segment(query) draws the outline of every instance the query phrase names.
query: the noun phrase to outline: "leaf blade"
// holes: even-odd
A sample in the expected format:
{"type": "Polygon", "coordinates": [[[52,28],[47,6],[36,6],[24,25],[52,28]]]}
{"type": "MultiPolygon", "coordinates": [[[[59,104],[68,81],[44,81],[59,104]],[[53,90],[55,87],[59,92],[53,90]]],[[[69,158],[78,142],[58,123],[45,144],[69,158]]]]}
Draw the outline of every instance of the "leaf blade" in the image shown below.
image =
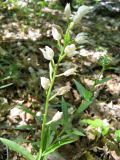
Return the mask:
{"type": "Polygon", "coordinates": [[[21,154],[22,156],[23,154],[23,158],[24,157],[28,160],[34,160],[34,159],[31,153],[28,151],[26,149],[15,142],[4,138],[0,138],[0,141],[14,151],[21,154]]]}
{"type": "Polygon", "coordinates": [[[58,141],[58,142],[54,144],[50,147],[44,152],[43,151],[43,156],[45,156],[53,152],[62,146],[73,142],[77,140],[77,138],[75,139],[64,139],[60,141],[58,141]]]}
{"type": "Polygon", "coordinates": [[[75,80],[74,79],[75,84],[77,88],[77,89],[82,97],[87,101],[91,101],[89,100],[91,99],[93,94],[92,93],[92,92],[87,90],[83,85],[75,80]]]}
{"type": "Polygon", "coordinates": [[[78,107],[77,112],[78,113],[80,114],[81,113],[89,107],[92,103],[91,101],[86,101],[84,102],[78,107]]]}
{"type": "Polygon", "coordinates": [[[63,96],[61,102],[63,114],[64,122],[65,124],[68,123],[69,116],[68,111],[68,105],[65,100],[63,96]]]}
{"type": "Polygon", "coordinates": [[[95,85],[101,84],[106,82],[112,79],[112,77],[107,77],[105,78],[104,78],[100,80],[96,80],[95,85]]]}

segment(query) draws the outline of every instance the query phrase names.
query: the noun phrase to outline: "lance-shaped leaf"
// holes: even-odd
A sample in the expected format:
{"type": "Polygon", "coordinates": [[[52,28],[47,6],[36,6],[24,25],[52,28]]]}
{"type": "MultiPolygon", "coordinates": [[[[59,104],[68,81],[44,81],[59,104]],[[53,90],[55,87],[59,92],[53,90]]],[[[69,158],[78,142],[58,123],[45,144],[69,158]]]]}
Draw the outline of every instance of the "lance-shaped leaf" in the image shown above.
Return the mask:
{"type": "Polygon", "coordinates": [[[84,86],[75,80],[74,79],[75,84],[77,88],[77,89],[82,97],[87,101],[90,101],[92,97],[93,93],[92,95],[92,92],[88,91],[84,86]]]}
{"type": "Polygon", "coordinates": [[[43,152],[43,156],[45,156],[53,152],[59,148],[64,145],[69,144],[77,140],[77,138],[72,139],[68,138],[61,140],[56,143],[52,145],[47,149],[43,152]]]}
{"type": "Polygon", "coordinates": [[[12,150],[20,154],[25,158],[27,159],[25,160],[34,160],[34,158],[31,154],[31,153],[26,150],[26,149],[15,142],[4,138],[0,138],[0,141],[7,146],[12,150]]]}
{"type": "Polygon", "coordinates": [[[102,84],[112,79],[112,77],[108,77],[104,78],[100,80],[96,80],[95,85],[102,84]]]}
{"type": "Polygon", "coordinates": [[[68,109],[68,105],[66,101],[65,102],[64,98],[63,96],[61,102],[63,114],[64,122],[67,126],[68,124],[69,118],[68,109]]]}
{"type": "Polygon", "coordinates": [[[84,101],[86,102],[82,102],[82,103],[77,110],[77,113],[81,113],[89,107],[92,103],[91,101],[84,101]]]}

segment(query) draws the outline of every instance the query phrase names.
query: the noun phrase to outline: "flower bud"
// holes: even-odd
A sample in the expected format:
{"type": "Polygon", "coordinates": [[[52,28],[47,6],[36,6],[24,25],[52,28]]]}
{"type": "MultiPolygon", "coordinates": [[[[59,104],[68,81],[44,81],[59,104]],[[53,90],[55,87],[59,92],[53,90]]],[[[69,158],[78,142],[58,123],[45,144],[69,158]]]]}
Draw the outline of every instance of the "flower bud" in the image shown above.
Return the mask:
{"type": "Polygon", "coordinates": [[[60,33],[56,27],[52,27],[52,35],[55,40],[59,41],[62,37],[60,33]]]}
{"type": "Polygon", "coordinates": [[[71,87],[69,86],[65,86],[63,87],[62,87],[58,89],[56,94],[58,95],[62,95],[68,92],[69,90],[70,92],[71,87]]]}
{"type": "Polygon", "coordinates": [[[62,74],[65,76],[75,75],[76,74],[75,71],[76,73],[76,68],[73,68],[69,69],[62,74]]]}
{"type": "Polygon", "coordinates": [[[46,46],[45,45],[45,49],[41,49],[40,47],[41,52],[42,51],[44,58],[48,60],[52,60],[54,56],[54,52],[50,47],[46,46]]]}
{"type": "Polygon", "coordinates": [[[90,7],[83,5],[81,6],[80,6],[78,10],[74,16],[73,17],[73,22],[77,24],[78,23],[79,23],[84,16],[90,11],[90,7]]]}
{"type": "Polygon", "coordinates": [[[66,56],[71,57],[77,54],[77,51],[75,51],[76,49],[75,45],[73,44],[66,46],[65,50],[63,51],[68,55],[66,56]]]}
{"type": "Polygon", "coordinates": [[[61,119],[62,119],[63,115],[63,112],[57,111],[53,117],[52,120],[45,124],[47,124],[48,125],[52,123],[52,122],[56,122],[61,119]]]}
{"type": "Polygon", "coordinates": [[[45,77],[41,77],[41,85],[46,91],[50,86],[50,80],[49,79],[45,77]]]}
{"type": "Polygon", "coordinates": [[[79,44],[81,44],[88,43],[87,36],[87,34],[83,32],[81,33],[79,33],[75,38],[75,42],[79,44]]]}
{"type": "Polygon", "coordinates": [[[56,122],[57,121],[61,119],[63,115],[63,112],[57,111],[55,115],[53,116],[52,121],[56,122]]]}
{"type": "Polygon", "coordinates": [[[67,3],[65,7],[65,8],[64,12],[67,18],[69,18],[71,16],[71,12],[70,3],[67,3]]]}

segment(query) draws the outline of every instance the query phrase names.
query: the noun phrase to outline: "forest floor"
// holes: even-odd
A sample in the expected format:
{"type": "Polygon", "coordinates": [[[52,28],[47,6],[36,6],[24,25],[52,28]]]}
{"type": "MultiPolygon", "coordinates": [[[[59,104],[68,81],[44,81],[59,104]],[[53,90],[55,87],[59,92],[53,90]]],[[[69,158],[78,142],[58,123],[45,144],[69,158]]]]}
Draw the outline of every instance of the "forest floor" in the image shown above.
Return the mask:
{"type": "MultiPolygon", "coordinates": [[[[33,10],[31,6],[26,12],[26,10],[14,8],[7,10],[4,7],[0,12],[0,19],[1,23],[0,28],[0,137],[10,138],[19,141],[25,140],[23,144],[30,152],[32,149],[32,145],[28,142],[35,141],[39,138],[39,132],[41,125],[39,119],[35,119],[28,113],[23,110],[26,108],[34,113],[40,112],[43,110],[42,105],[45,99],[42,88],[40,86],[40,76],[48,75],[48,64],[46,60],[45,61],[39,48],[43,48],[46,44],[52,47],[57,52],[56,44],[51,35],[51,26],[54,24],[60,25],[65,31],[65,21],[63,13],[63,9],[55,9],[46,7],[40,10],[39,11],[36,5],[33,10]]],[[[107,119],[110,125],[111,130],[113,131],[120,128],[120,53],[120,35],[119,31],[120,27],[119,17],[115,16],[111,17],[106,15],[96,14],[95,12],[89,14],[82,21],[80,25],[76,27],[75,33],[86,32],[89,38],[89,43],[82,46],[80,58],[73,58],[70,60],[66,59],[66,63],[63,64],[66,69],[72,65],[77,66],[77,75],[73,77],[59,79],[58,84],[69,84],[73,86],[70,92],[65,97],[69,103],[76,107],[80,104],[82,100],[73,84],[73,78],[83,83],[89,90],[93,84],[93,80],[98,74],[101,68],[98,64],[97,60],[102,52],[107,52],[112,57],[112,61],[110,65],[111,69],[105,71],[103,76],[105,77],[109,76],[113,78],[99,87],[99,94],[94,103],[79,117],[75,118],[73,124],[78,127],[80,119],[89,118],[107,119]]],[[[51,160],[57,159],[62,160],[120,160],[120,144],[114,140],[113,134],[106,136],[101,136],[97,138],[91,134],[89,134],[85,137],[81,137],[79,141],[61,148],[59,151],[58,158],[51,158],[51,160]]],[[[0,160],[5,160],[7,147],[0,147],[0,160]]],[[[10,151],[8,151],[11,160],[22,160],[24,159],[10,151]]],[[[52,106],[49,112],[52,116],[57,108],[57,104],[52,106]]]]}

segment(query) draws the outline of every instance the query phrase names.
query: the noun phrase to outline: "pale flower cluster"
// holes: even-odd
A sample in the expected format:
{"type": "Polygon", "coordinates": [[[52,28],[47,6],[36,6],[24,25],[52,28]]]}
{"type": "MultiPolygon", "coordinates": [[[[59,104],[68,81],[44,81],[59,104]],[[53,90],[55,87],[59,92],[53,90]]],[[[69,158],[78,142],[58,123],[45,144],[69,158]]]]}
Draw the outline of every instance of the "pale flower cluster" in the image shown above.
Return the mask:
{"type": "MultiPolygon", "coordinates": [[[[49,65],[50,79],[49,79],[45,77],[41,77],[41,86],[46,90],[48,90],[50,86],[52,78],[53,69],[51,64],[55,62],[53,60],[54,56],[54,52],[53,49],[48,46],[45,46],[45,48],[40,48],[41,52],[42,52],[43,56],[45,59],[50,61],[49,65]]],[[[82,18],[90,11],[90,7],[83,5],[84,6],[80,6],[78,10],[73,17],[73,22],[71,23],[75,24],[79,23],[82,18]]],[[[77,56],[75,55],[80,54],[80,52],[76,51],[76,47],[75,44],[68,44],[64,49],[64,55],[70,57],[77,56]]],[[[54,39],[55,40],[59,42],[62,38],[62,32],[60,26],[54,25],[52,28],[52,35],[54,39]]],[[[79,44],[81,44],[88,43],[87,36],[87,34],[85,33],[79,33],[75,38],[75,42],[79,44]]],[[[66,76],[75,75],[76,73],[76,68],[74,67],[75,68],[70,68],[63,73],[59,75],[61,76],[62,75],[66,76]]],[[[70,86],[65,86],[58,89],[56,95],[62,95],[69,91],[70,90],[70,86]]],[[[64,12],[67,18],[70,18],[71,14],[71,11],[70,4],[68,3],[65,8],[65,10],[64,12]]]]}

